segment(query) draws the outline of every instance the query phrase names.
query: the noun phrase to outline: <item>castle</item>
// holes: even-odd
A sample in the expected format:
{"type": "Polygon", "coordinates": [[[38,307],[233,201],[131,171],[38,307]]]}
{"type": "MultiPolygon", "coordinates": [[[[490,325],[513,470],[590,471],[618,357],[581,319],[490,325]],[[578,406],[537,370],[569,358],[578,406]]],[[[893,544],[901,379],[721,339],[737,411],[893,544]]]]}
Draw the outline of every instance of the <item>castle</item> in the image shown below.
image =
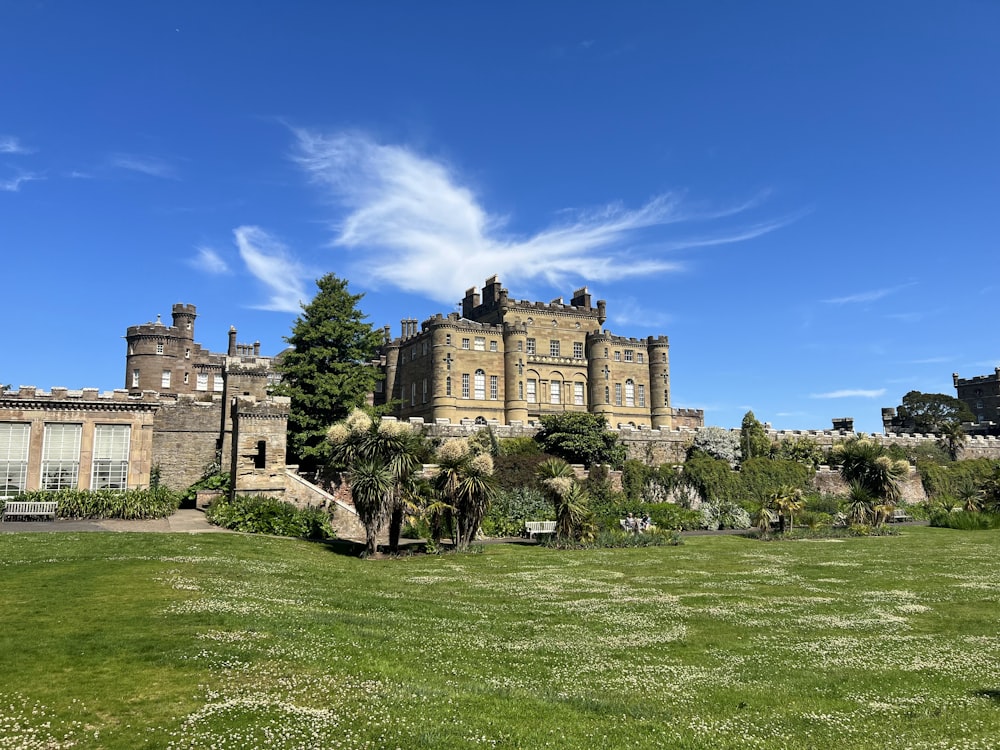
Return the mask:
{"type": "Polygon", "coordinates": [[[606,302],[599,299],[594,307],[586,287],[576,290],[567,305],[560,298],[547,303],[511,299],[495,275],[486,280],[481,296],[474,286],[465,292],[461,314],[435,315],[418,326],[416,319],[401,320],[401,336],[393,339],[387,326],[379,361],[385,377],[374,397],[376,405],[392,404],[395,417],[435,424],[533,425],[544,415],[568,412],[588,412],[604,416],[612,427],[663,429],[704,426],[702,410],[674,410],[670,403],[669,341],[665,335],[641,339],[616,336],[602,329],[606,316],[606,302]]]}

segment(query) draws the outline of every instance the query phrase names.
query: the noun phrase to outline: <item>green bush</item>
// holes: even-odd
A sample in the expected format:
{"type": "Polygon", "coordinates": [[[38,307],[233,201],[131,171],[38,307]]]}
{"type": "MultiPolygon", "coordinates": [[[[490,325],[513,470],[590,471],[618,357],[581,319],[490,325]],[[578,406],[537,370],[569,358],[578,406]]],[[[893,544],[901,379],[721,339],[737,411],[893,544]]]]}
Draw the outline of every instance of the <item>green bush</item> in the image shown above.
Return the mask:
{"type": "Polygon", "coordinates": [[[754,458],[744,461],[741,465],[740,470],[734,481],[736,493],[735,499],[746,507],[765,500],[782,487],[791,487],[797,489],[804,489],[808,487],[815,472],[813,468],[797,461],[784,459],[754,458]]]}
{"type": "Polygon", "coordinates": [[[302,509],[290,503],[264,496],[237,496],[231,501],[222,497],[206,509],[206,518],[215,525],[241,532],[271,534],[281,536],[323,539],[335,536],[327,511],[314,507],[302,509]]]}
{"type": "Polygon", "coordinates": [[[938,499],[948,495],[955,495],[963,485],[971,484],[976,487],[983,487],[1000,467],[1000,462],[990,459],[980,458],[943,464],[924,460],[918,461],[917,468],[920,473],[923,486],[929,498],[938,499]]]}
{"type": "Polygon", "coordinates": [[[56,515],[61,518],[74,519],[116,519],[135,520],[161,518],[172,515],[179,507],[179,496],[163,486],[151,489],[115,490],[89,490],[67,489],[56,491],[35,491],[24,493],[12,499],[19,501],[34,502],[56,501],[57,505],[56,515]]]}
{"type": "Polygon", "coordinates": [[[532,437],[512,437],[499,440],[499,450],[500,456],[513,456],[536,455],[541,452],[539,445],[532,437]]]}
{"type": "Polygon", "coordinates": [[[562,549],[634,548],[641,547],[668,546],[676,546],[684,543],[677,530],[665,529],[652,529],[648,531],[639,533],[630,533],[620,530],[606,529],[598,532],[593,539],[586,541],[566,540],[555,537],[539,542],[544,546],[562,549]]]}
{"type": "Polygon", "coordinates": [[[481,529],[484,535],[491,537],[519,536],[523,532],[525,520],[555,520],[553,504],[538,490],[527,488],[516,489],[501,490],[492,502],[481,523],[481,529]]]}
{"type": "Polygon", "coordinates": [[[931,526],[967,531],[1000,529],[1000,514],[977,512],[970,512],[962,510],[950,512],[940,510],[930,513],[929,521],[931,526]]]}

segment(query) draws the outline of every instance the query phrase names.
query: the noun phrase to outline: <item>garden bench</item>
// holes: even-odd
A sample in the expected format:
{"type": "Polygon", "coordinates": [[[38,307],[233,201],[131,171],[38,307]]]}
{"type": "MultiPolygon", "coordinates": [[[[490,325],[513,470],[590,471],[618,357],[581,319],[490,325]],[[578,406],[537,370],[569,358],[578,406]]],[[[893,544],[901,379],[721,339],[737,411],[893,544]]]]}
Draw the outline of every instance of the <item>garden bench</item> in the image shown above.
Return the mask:
{"type": "Polygon", "coordinates": [[[524,531],[530,540],[536,534],[551,534],[555,533],[556,521],[526,521],[524,531]]]}
{"type": "Polygon", "coordinates": [[[892,514],[891,518],[889,520],[894,523],[909,521],[913,520],[911,516],[907,514],[905,510],[901,509],[895,509],[892,514]]]}
{"type": "Polygon", "coordinates": [[[14,501],[8,501],[4,504],[3,515],[4,522],[13,516],[30,516],[55,518],[57,502],[53,501],[34,502],[14,501]]]}

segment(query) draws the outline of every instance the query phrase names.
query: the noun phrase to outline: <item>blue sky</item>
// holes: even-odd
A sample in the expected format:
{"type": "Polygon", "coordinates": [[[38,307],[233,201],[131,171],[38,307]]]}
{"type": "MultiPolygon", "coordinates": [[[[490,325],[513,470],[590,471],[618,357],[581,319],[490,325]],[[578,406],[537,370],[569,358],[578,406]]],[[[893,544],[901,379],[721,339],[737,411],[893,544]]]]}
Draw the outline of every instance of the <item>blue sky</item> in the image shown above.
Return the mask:
{"type": "Polygon", "coordinates": [[[825,428],[833,417],[854,416],[859,430],[880,431],[880,410],[911,390],[953,393],[950,373],[984,374],[1000,364],[993,310],[1000,284],[1000,77],[1000,4],[993,2],[552,2],[542,3],[98,2],[0,0],[0,240],[4,295],[0,383],[111,389],[124,386],[124,329],[168,314],[175,301],[197,304],[196,340],[221,351],[230,325],[269,354],[282,349],[299,305],[326,271],[347,278],[375,326],[452,311],[466,289],[496,272],[514,297],[549,300],[584,285],[609,304],[608,330],[624,336],[670,335],[674,406],[704,408],[708,425],[737,426],[747,408],[781,429],[825,428]]]}

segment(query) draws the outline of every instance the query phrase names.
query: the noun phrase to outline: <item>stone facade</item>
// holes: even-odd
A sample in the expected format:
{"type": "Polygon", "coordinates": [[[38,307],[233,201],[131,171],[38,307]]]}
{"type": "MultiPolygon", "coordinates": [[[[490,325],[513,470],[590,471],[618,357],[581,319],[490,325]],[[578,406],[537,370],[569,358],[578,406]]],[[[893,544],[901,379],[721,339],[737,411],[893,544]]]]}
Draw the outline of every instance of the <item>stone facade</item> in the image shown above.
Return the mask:
{"type": "Polygon", "coordinates": [[[980,428],[969,430],[991,434],[1000,434],[1000,367],[996,367],[993,374],[968,378],[960,378],[958,373],[953,373],[953,383],[957,393],[957,398],[967,404],[970,410],[976,418],[976,425],[980,428]]]}
{"type": "Polygon", "coordinates": [[[648,428],[697,427],[703,425],[703,413],[697,410],[673,410],[670,403],[669,341],[665,335],[639,339],[616,336],[602,329],[607,304],[600,299],[594,307],[586,287],[575,291],[568,305],[561,298],[548,303],[512,300],[495,275],[486,280],[481,296],[475,288],[468,289],[462,303],[462,313],[438,314],[418,325],[415,319],[402,320],[401,336],[392,340],[388,327],[380,361],[385,376],[381,391],[375,394],[375,404],[396,403],[395,414],[402,419],[419,418],[429,423],[523,425],[536,423],[541,416],[566,412],[590,412],[604,416],[610,425],[648,428]]]}

